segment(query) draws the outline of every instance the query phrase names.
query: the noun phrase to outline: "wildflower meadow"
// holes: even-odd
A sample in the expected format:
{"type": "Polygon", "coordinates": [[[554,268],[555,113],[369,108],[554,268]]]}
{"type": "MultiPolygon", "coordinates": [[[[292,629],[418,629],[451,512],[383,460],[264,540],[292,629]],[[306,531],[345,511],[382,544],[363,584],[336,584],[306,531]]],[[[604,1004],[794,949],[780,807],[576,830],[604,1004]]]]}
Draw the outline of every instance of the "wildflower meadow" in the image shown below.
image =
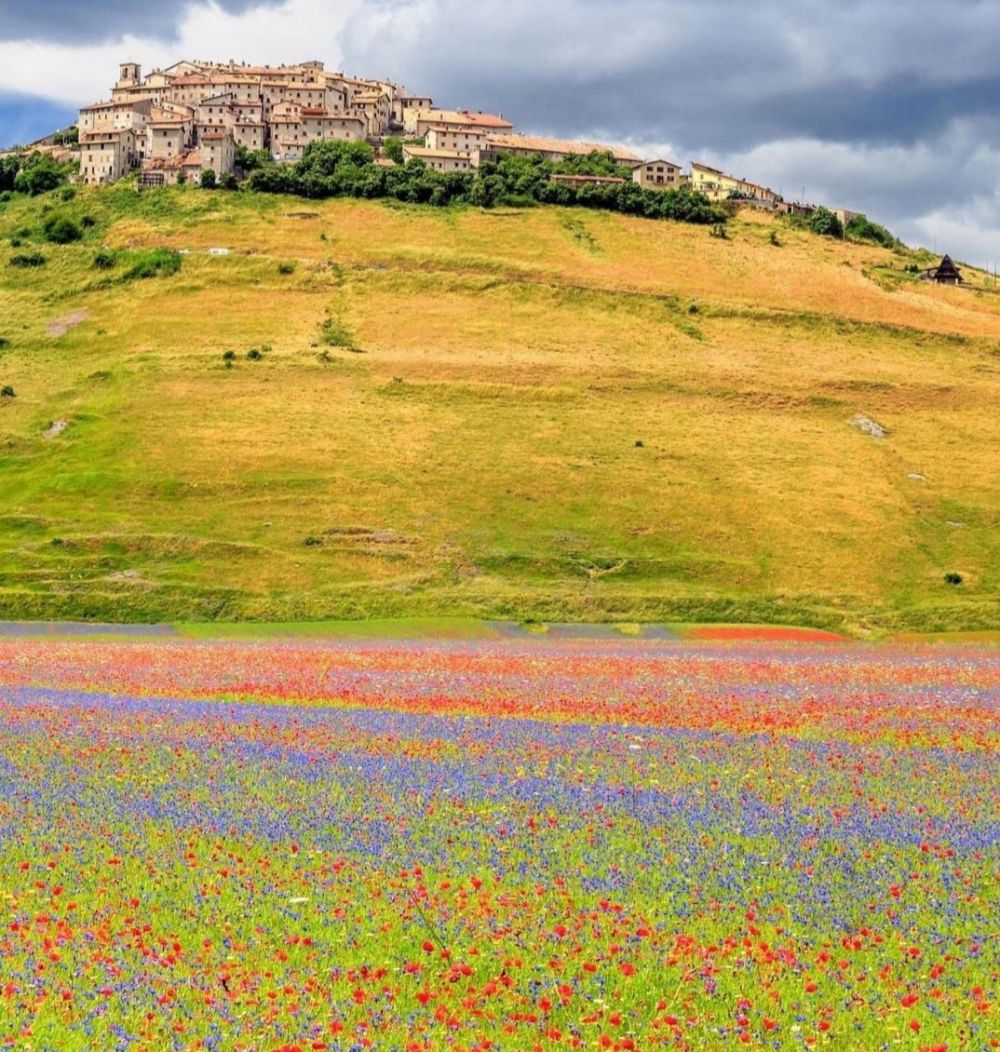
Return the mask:
{"type": "Polygon", "coordinates": [[[177,640],[67,641],[0,638],[0,1048],[48,1052],[204,1049],[231,1052],[716,1048],[978,1050],[1000,1048],[1000,814],[1000,659],[991,648],[729,641],[535,640],[220,643],[177,640]]]}

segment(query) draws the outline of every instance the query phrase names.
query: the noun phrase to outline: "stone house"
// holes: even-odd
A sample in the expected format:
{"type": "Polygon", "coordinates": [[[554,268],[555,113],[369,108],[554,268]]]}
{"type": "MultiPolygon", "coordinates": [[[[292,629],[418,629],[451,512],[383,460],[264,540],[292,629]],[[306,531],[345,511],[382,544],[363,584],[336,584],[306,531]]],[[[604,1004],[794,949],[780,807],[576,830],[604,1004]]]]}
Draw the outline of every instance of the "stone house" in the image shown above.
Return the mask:
{"type": "Polygon", "coordinates": [[[233,127],[232,132],[235,144],[248,150],[257,151],[265,149],[267,145],[267,126],[262,122],[257,122],[246,120],[238,120],[233,127]]]}
{"type": "Polygon", "coordinates": [[[436,109],[408,110],[404,122],[404,129],[407,135],[423,138],[431,126],[440,126],[456,131],[482,131],[490,135],[510,135],[514,129],[513,124],[499,115],[487,114],[465,110],[455,111],[436,109]]]}
{"type": "Polygon", "coordinates": [[[673,162],[661,159],[645,161],[633,168],[632,175],[633,182],[643,188],[663,191],[671,189],[677,189],[688,184],[688,179],[683,173],[681,167],[673,162]]]}
{"type": "Polygon", "coordinates": [[[120,130],[82,132],[80,138],[80,173],[84,182],[91,185],[106,184],[119,179],[135,167],[138,162],[135,133],[130,129],[120,130]]]}
{"type": "Polygon", "coordinates": [[[770,188],[739,178],[727,174],[720,170],[704,164],[692,162],[690,178],[692,188],[706,196],[709,200],[720,201],[732,198],[742,198],[775,204],[781,200],[780,194],[770,188]]]}
{"type": "Polygon", "coordinates": [[[233,173],[235,168],[235,143],[232,135],[228,130],[211,132],[201,136],[199,142],[199,151],[203,170],[212,170],[217,177],[233,173]]]}
{"type": "Polygon", "coordinates": [[[558,162],[572,156],[586,156],[593,152],[610,153],[618,164],[630,167],[640,163],[640,158],[627,149],[596,143],[563,140],[523,135],[491,135],[487,137],[486,145],[481,156],[481,160],[492,160],[502,154],[521,156],[541,155],[544,160],[558,162]]]}
{"type": "Polygon", "coordinates": [[[483,129],[467,130],[461,130],[449,125],[431,125],[428,129],[424,138],[426,146],[431,149],[440,150],[448,150],[477,155],[486,146],[487,134],[483,129]]]}
{"type": "Polygon", "coordinates": [[[467,153],[456,151],[404,145],[403,154],[405,161],[418,160],[426,164],[428,168],[440,172],[471,172],[475,166],[474,157],[467,153]]]}

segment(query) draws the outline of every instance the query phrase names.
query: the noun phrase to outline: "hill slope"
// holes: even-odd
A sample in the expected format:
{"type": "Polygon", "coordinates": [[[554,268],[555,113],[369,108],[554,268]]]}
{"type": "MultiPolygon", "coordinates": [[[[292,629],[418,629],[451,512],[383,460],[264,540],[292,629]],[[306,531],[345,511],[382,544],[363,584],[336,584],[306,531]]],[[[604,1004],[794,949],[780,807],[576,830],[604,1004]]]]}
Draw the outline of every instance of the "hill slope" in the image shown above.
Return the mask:
{"type": "Polygon", "coordinates": [[[314,202],[180,189],[146,194],[121,188],[0,205],[0,250],[0,378],[18,397],[0,399],[0,617],[291,619],[441,613],[550,618],[797,621],[852,629],[1000,625],[1000,478],[1000,298],[994,290],[931,288],[896,274],[908,260],[878,248],[843,244],[779,226],[781,247],[768,242],[777,221],[747,213],[721,241],[702,228],[576,210],[445,211],[349,201],[314,202]],[[46,209],[90,223],[84,241],[62,246],[39,244],[46,209]],[[125,281],[145,248],[186,250],[179,273],[125,281]],[[100,245],[126,250],[108,271],[92,266],[100,245]],[[889,430],[880,440],[851,425],[859,413],[889,430]],[[38,268],[9,267],[10,256],[35,252],[47,260],[38,268]]]}

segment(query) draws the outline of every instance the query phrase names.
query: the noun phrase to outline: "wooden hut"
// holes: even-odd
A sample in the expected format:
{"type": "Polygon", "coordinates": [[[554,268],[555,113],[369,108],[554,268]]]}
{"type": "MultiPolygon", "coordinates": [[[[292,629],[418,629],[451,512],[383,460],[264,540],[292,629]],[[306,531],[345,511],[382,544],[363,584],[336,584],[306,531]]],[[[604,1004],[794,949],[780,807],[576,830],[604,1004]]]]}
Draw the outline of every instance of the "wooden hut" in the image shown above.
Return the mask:
{"type": "Polygon", "coordinates": [[[939,265],[924,272],[922,276],[924,280],[934,281],[941,284],[954,285],[964,284],[964,280],[961,273],[949,255],[945,254],[939,265]]]}

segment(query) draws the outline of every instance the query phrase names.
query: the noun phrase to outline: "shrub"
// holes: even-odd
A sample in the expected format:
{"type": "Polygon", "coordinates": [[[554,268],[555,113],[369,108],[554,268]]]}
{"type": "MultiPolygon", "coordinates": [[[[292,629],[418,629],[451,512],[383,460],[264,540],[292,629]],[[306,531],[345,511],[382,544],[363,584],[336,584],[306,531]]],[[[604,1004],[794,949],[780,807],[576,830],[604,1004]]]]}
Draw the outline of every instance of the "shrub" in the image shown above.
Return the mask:
{"type": "Polygon", "coordinates": [[[182,261],[181,255],[173,249],[158,248],[134,253],[132,266],[122,275],[122,281],[141,280],[161,276],[170,276],[177,273],[181,269],[182,261]]]}
{"type": "Polygon", "coordinates": [[[35,153],[25,160],[14,178],[13,189],[18,192],[34,196],[53,190],[65,181],[66,171],[61,169],[49,155],[35,153]]]}
{"type": "Polygon", "coordinates": [[[2,350],[10,347],[10,340],[5,337],[0,337],[0,350],[2,350]]]}
{"type": "Polygon", "coordinates": [[[68,244],[82,239],[83,232],[80,226],[67,216],[53,214],[46,218],[43,224],[42,230],[44,238],[48,241],[57,244],[68,244]]]}
{"type": "Polygon", "coordinates": [[[282,275],[292,275],[295,271],[295,264],[290,262],[280,262],[277,267],[278,273],[282,275]]]}
{"type": "Polygon", "coordinates": [[[239,189],[239,183],[234,173],[230,172],[224,174],[219,181],[219,187],[224,190],[229,191],[234,191],[239,189]]]}
{"type": "Polygon", "coordinates": [[[81,226],[85,229],[93,229],[97,224],[97,219],[90,215],[84,215],[81,220],[81,226]]]}
{"type": "Polygon", "coordinates": [[[382,151],[384,156],[392,160],[399,165],[404,164],[405,160],[403,152],[403,140],[397,137],[387,137],[382,144],[382,151]]]}
{"type": "Polygon", "coordinates": [[[816,209],[809,218],[808,224],[813,233],[824,236],[839,238],[843,236],[844,229],[840,219],[828,209],[821,207],[816,209]]]}
{"type": "Polygon", "coordinates": [[[235,352],[232,350],[228,350],[223,353],[223,360],[227,362],[231,362],[235,360],[236,356],[235,352]]]}
{"type": "Polygon", "coordinates": [[[258,361],[262,360],[263,356],[261,349],[255,348],[251,348],[247,353],[246,358],[251,361],[258,361]]]}
{"type": "Polygon", "coordinates": [[[211,169],[206,169],[201,173],[200,186],[204,189],[217,189],[217,179],[215,171],[211,169]]]}
{"type": "Polygon", "coordinates": [[[856,215],[846,225],[846,234],[853,240],[876,243],[888,248],[895,248],[898,244],[898,240],[887,228],[871,221],[862,215],[856,215]]]}
{"type": "Polygon", "coordinates": [[[778,236],[777,231],[773,230],[770,232],[769,243],[773,246],[777,247],[781,247],[781,242],[778,236]]]}
{"type": "Polygon", "coordinates": [[[45,265],[46,261],[45,257],[37,253],[30,253],[18,254],[11,257],[9,261],[9,266],[23,269],[40,267],[45,265]]]}
{"type": "Polygon", "coordinates": [[[15,398],[16,394],[14,388],[10,385],[5,385],[0,388],[0,397],[7,398],[15,398]]]}
{"type": "Polygon", "coordinates": [[[308,547],[322,546],[322,539],[315,536],[307,536],[304,540],[304,545],[308,547]]]}
{"type": "Polygon", "coordinates": [[[71,186],[67,186],[62,189],[60,196],[64,202],[71,202],[76,196],[76,189],[71,186]]]}
{"type": "Polygon", "coordinates": [[[112,251],[103,249],[96,252],[92,265],[94,269],[101,270],[109,270],[114,268],[117,264],[117,255],[112,251]]]}
{"type": "Polygon", "coordinates": [[[961,574],[954,572],[945,573],[944,581],[948,584],[954,586],[960,586],[963,582],[963,578],[961,574]]]}
{"type": "Polygon", "coordinates": [[[328,346],[342,347],[351,350],[355,350],[354,335],[348,326],[338,319],[328,315],[321,327],[321,341],[328,346]]]}

